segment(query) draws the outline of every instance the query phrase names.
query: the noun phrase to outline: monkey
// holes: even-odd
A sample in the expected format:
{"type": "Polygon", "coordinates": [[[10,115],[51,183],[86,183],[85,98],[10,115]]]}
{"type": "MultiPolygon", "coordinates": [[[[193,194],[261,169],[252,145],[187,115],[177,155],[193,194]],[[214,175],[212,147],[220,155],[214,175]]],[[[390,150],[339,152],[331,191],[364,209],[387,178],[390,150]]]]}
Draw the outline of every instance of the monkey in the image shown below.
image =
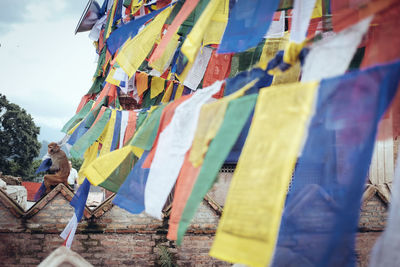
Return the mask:
{"type": "Polygon", "coordinates": [[[57,143],[53,142],[48,145],[48,153],[51,158],[52,164],[49,169],[50,174],[44,175],[44,184],[46,188],[46,193],[49,193],[51,191],[52,187],[57,185],[62,182],[64,185],[68,186],[68,177],[70,172],[70,168],[68,159],[64,151],[62,151],[60,147],[57,143]]]}

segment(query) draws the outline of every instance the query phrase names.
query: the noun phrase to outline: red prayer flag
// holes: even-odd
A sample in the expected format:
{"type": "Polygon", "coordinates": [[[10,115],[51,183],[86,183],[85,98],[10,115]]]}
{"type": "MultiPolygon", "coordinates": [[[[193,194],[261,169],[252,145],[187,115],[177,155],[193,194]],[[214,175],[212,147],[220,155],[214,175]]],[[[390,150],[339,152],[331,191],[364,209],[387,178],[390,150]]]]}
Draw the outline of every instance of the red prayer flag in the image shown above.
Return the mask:
{"type": "Polygon", "coordinates": [[[397,1],[398,0],[363,0],[357,1],[345,0],[336,0],[331,2],[333,31],[338,32],[352,25],[369,16],[377,13],[385,9],[397,1]]]}
{"type": "Polygon", "coordinates": [[[400,58],[400,2],[398,2],[393,5],[380,12],[375,15],[370,27],[368,37],[369,37],[366,41],[366,48],[363,60],[360,68],[366,68],[373,65],[388,62],[400,58]]]}

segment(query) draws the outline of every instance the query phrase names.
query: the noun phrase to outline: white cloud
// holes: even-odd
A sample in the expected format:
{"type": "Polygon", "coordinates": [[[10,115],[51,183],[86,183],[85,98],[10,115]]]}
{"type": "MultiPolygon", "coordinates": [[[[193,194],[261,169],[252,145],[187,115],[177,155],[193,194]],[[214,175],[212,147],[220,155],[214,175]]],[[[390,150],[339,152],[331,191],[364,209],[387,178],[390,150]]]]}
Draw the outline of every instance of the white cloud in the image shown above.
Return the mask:
{"type": "MultiPolygon", "coordinates": [[[[75,35],[73,33],[80,15],[73,17],[64,15],[63,11],[69,1],[35,1],[27,6],[28,13],[22,22],[13,24],[10,31],[1,37],[0,57],[1,61],[0,68],[0,93],[4,94],[10,101],[19,105],[30,113],[37,124],[43,128],[50,128],[55,131],[59,131],[64,123],[73,115],[81,98],[90,88],[95,67],[93,59],[95,55],[95,50],[86,33],[75,35]]],[[[48,138],[41,133],[40,140],[48,138]]],[[[83,2],[82,11],[85,4],[83,2]]]]}

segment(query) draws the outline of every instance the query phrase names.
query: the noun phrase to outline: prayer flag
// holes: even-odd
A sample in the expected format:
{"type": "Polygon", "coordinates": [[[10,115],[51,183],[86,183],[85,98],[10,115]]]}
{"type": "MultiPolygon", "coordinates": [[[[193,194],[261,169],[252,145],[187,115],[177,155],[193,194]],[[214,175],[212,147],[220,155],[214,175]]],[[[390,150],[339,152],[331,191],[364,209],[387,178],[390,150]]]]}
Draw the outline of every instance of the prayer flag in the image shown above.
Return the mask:
{"type": "Polygon", "coordinates": [[[132,146],[138,147],[146,151],[150,151],[156,138],[158,132],[161,116],[164,109],[166,106],[165,104],[157,107],[149,114],[143,123],[134,136],[130,144],[132,146]]]}
{"type": "Polygon", "coordinates": [[[199,1],[200,0],[192,0],[190,1],[185,1],[172,23],[167,29],[167,30],[166,34],[162,37],[161,41],[153,53],[150,59],[150,63],[161,57],[168,44],[172,38],[173,36],[177,31],[180,25],[182,24],[195,8],[199,1]]]}
{"type": "Polygon", "coordinates": [[[70,153],[73,157],[79,157],[99,138],[103,131],[106,125],[110,118],[111,113],[111,109],[105,109],[104,113],[94,124],[71,148],[70,153]]]}
{"type": "Polygon", "coordinates": [[[202,166],[200,172],[197,171],[198,175],[185,176],[180,177],[185,180],[179,181],[179,187],[184,186],[185,191],[179,190],[177,186],[175,195],[182,201],[178,206],[174,206],[171,215],[172,220],[169,235],[171,239],[176,236],[179,244],[182,242],[183,236],[189,226],[190,222],[203,198],[214,183],[219,171],[222,166],[232,147],[236,141],[246,121],[253,109],[257,99],[257,94],[246,96],[231,101],[228,106],[221,126],[213,141],[212,140],[206,155],[202,166]]]}
{"type": "Polygon", "coordinates": [[[165,82],[166,80],[160,77],[155,77],[155,76],[151,78],[151,84],[150,91],[151,93],[150,98],[154,98],[164,91],[165,86],[165,82]]]}
{"type": "Polygon", "coordinates": [[[113,56],[120,47],[128,40],[134,37],[138,32],[141,27],[147,22],[152,19],[160,13],[165,9],[170,6],[167,6],[163,8],[152,12],[146,15],[133,20],[122,26],[113,31],[109,37],[106,41],[107,45],[107,48],[113,56]]]}
{"type": "Polygon", "coordinates": [[[177,107],[169,125],[161,133],[154,157],[151,166],[145,192],[145,201],[146,213],[156,218],[161,219],[161,212],[169,194],[172,189],[179,174],[186,153],[189,149],[193,140],[201,106],[211,98],[211,96],[219,90],[223,82],[218,80],[212,86],[199,90],[188,99],[177,107]]]}
{"type": "Polygon", "coordinates": [[[78,173],[78,178],[77,180],[78,184],[82,184],[86,177],[84,174],[85,169],[97,158],[99,150],[99,143],[100,142],[96,141],[85,151],[84,156],[84,160],[82,165],[78,173]]]}
{"type": "Polygon", "coordinates": [[[192,90],[196,90],[204,76],[207,67],[213,50],[211,48],[207,47],[203,47],[198,53],[192,67],[191,68],[188,73],[183,83],[184,86],[186,86],[192,90]]]}
{"type": "Polygon", "coordinates": [[[89,100],[89,102],[85,104],[85,106],[76,114],[64,125],[61,131],[65,133],[66,133],[72,128],[88,114],[92,108],[92,107],[95,102],[93,100],[89,100]]]}
{"type": "Polygon", "coordinates": [[[400,61],[392,64],[379,66],[362,71],[351,72],[344,75],[321,81],[315,115],[311,121],[307,140],[295,170],[291,189],[288,196],[280,230],[273,266],[294,266],[301,265],[324,266],[355,266],[355,237],[357,229],[361,200],[372,155],[378,122],[392,99],[398,86],[400,74],[400,61]],[[296,263],[290,260],[296,257],[296,263]]]}
{"type": "Polygon", "coordinates": [[[87,199],[90,187],[90,182],[86,179],[79,188],[70,202],[70,205],[74,207],[75,210],[73,215],[69,222],[63,231],[60,235],[65,241],[65,246],[69,248],[71,247],[79,221],[80,221],[84,213],[85,206],[87,199]]]}
{"type": "Polygon", "coordinates": [[[136,84],[137,91],[139,96],[143,95],[143,94],[148,88],[148,74],[144,72],[139,72],[135,74],[136,84]]]}
{"type": "Polygon", "coordinates": [[[393,4],[397,2],[397,0],[361,0],[354,3],[350,0],[336,0],[331,2],[332,16],[332,24],[334,32],[339,32],[363,19],[372,15],[380,12],[384,10],[393,4]]]}
{"type": "Polygon", "coordinates": [[[400,19],[399,21],[400,13],[400,2],[398,1],[384,10],[374,15],[374,18],[371,23],[369,38],[367,39],[364,57],[361,66],[363,68],[369,67],[378,64],[386,63],[400,58],[400,19]]]}
{"type": "Polygon", "coordinates": [[[206,69],[203,80],[203,87],[205,87],[209,86],[218,80],[223,80],[229,76],[231,64],[232,54],[217,54],[215,49],[213,51],[206,69]]]}
{"type": "Polygon", "coordinates": [[[146,158],[143,163],[143,168],[145,168],[149,169],[151,165],[153,159],[156,152],[156,149],[158,145],[158,141],[160,137],[162,131],[166,130],[165,129],[170,123],[175,113],[175,110],[178,106],[191,97],[192,96],[186,96],[188,97],[183,97],[180,99],[176,101],[170,102],[164,109],[161,116],[159,126],[153,146],[149,154],[146,158]]]}
{"type": "Polygon", "coordinates": [[[202,42],[205,33],[208,29],[212,18],[217,11],[218,8],[226,2],[226,0],[211,0],[208,4],[204,11],[203,11],[195,25],[191,31],[187,36],[183,44],[181,49],[182,53],[186,56],[189,62],[193,62],[195,59],[202,42]]]}
{"type": "Polygon", "coordinates": [[[202,164],[204,156],[207,152],[210,141],[214,138],[223,122],[226,110],[228,106],[229,102],[235,99],[244,95],[247,90],[254,86],[257,80],[256,78],[255,80],[251,82],[246,85],[241,89],[230,95],[211,103],[204,104],[201,109],[199,120],[193,141],[190,155],[189,159],[193,164],[193,166],[198,167],[202,164]]]}
{"type": "Polygon", "coordinates": [[[173,89],[174,84],[171,80],[168,84],[163,97],[161,101],[163,103],[168,103],[170,101],[173,89]]]}
{"type": "Polygon", "coordinates": [[[174,34],[167,46],[162,56],[152,62],[149,62],[149,66],[161,73],[164,73],[172,61],[179,44],[180,44],[179,40],[180,36],[178,34],[174,34]]]}
{"type": "Polygon", "coordinates": [[[121,120],[121,128],[119,136],[119,143],[118,147],[121,148],[124,146],[124,139],[126,131],[128,124],[130,112],[133,112],[134,114],[134,111],[124,110],[122,111],[121,120]]]}
{"type": "Polygon", "coordinates": [[[186,154],[183,164],[176,182],[173,200],[171,208],[171,212],[169,218],[169,225],[167,237],[170,240],[177,240],[177,235],[179,224],[186,202],[189,197],[192,190],[194,184],[197,178],[201,167],[194,167],[192,163],[190,162],[189,157],[191,149],[186,154]]]}
{"type": "Polygon", "coordinates": [[[219,259],[231,262],[254,266],[268,266],[272,258],[274,249],[278,234],[280,221],[287,190],[295,162],[301,148],[301,144],[306,132],[306,126],[312,112],[318,83],[299,83],[274,86],[260,90],[251,127],[244,147],[233,177],[225,204],[223,214],[219,224],[213,245],[210,251],[210,255],[219,259]]]}
{"type": "Polygon", "coordinates": [[[154,18],[154,20],[151,22],[141,31],[133,38],[125,43],[116,57],[116,61],[129,77],[132,77],[134,73],[138,70],[142,63],[150,52],[156,40],[160,34],[165,21],[171,12],[171,8],[167,8],[154,18]]]}
{"type": "Polygon", "coordinates": [[[335,35],[328,37],[316,42],[311,46],[310,51],[306,57],[304,65],[302,69],[302,75],[301,80],[306,81],[319,80],[344,74],[348,68],[353,57],[362,38],[368,29],[372,17],[369,17],[335,35]]]}
{"type": "Polygon", "coordinates": [[[230,0],[223,0],[223,1],[218,7],[213,17],[212,17],[207,29],[204,34],[203,39],[203,46],[216,44],[220,44],[221,40],[226,28],[228,20],[230,7],[230,0]]]}
{"type": "Polygon", "coordinates": [[[124,140],[123,142],[124,146],[133,136],[135,132],[137,125],[138,116],[137,115],[135,111],[129,111],[128,122],[124,136],[124,140]]]}
{"type": "Polygon", "coordinates": [[[145,161],[148,155],[148,151],[145,151],[142,156],[137,162],[130,173],[125,181],[120,188],[113,200],[114,204],[134,214],[138,214],[144,211],[145,208],[144,203],[144,193],[149,171],[150,170],[142,167],[143,162],[145,161]]]}
{"type": "Polygon", "coordinates": [[[316,0],[294,0],[294,4],[291,23],[290,36],[290,41],[300,44],[305,40],[307,33],[308,26],[315,6],[316,0]]]}
{"type": "Polygon", "coordinates": [[[267,31],[273,18],[274,13],[278,6],[280,0],[271,0],[267,1],[263,0],[238,0],[231,11],[227,26],[220,45],[218,49],[218,53],[242,52],[256,46],[260,42],[267,31]]]}
{"type": "Polygon", "coordinates": [[[111,115],[109,121],[108,121],[106,126],[102,133],[98,138],[97,140],[102,144],[100,152],[100,156],[109,153],[111,150],[113,137],[114,135],[114,130],[116,119],[116,117],[117,113],[115,109],[111,110],[111,115]]]}

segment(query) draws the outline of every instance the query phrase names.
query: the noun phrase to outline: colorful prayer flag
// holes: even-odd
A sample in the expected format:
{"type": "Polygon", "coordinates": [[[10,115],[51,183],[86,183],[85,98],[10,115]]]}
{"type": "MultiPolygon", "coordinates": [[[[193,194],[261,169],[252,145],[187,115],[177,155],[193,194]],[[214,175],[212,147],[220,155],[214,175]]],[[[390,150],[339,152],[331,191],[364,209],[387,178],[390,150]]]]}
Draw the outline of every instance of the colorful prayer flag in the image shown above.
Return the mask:
{"type": "Polygon", "coordinates": [[[268,266],[272,258],[278,234],[280,221],[287,190],[296,160],[301,148],[301,144],[306,132],[306,125],[312,113],[318,83],[312,83],[299,83],[274,86],[260,90],[256,106],[252,125],[233,177],[225,204],[223,214],[219,224],[213,245],[210,251],[210,255],[219,259],[231,262],[254,266],[268,266]]]}

